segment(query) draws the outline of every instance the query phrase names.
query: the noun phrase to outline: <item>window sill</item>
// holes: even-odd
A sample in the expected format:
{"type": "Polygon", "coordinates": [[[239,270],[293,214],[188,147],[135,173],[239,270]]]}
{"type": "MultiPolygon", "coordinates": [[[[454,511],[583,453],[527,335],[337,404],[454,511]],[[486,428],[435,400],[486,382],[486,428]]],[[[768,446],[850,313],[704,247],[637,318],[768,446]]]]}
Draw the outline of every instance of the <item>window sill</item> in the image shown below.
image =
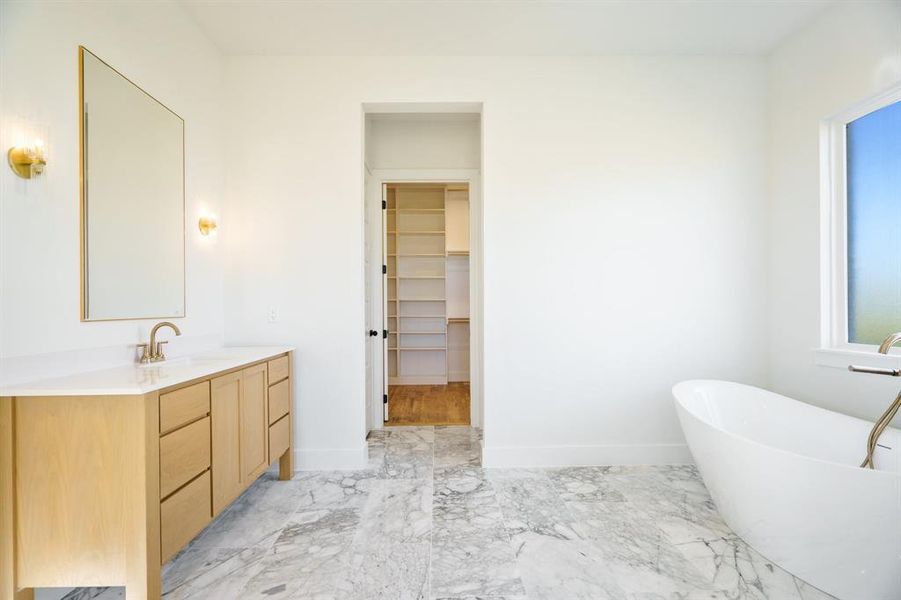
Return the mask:
{"type": "Polygon", "coordinates": [[[860,345],[843,348],[820,348],[814,350],[814,363],[820,366],[847,369],[851,365],[880,368],[895,369],[901,369],[901,356],[895,348],[887,355],[880,354],[871,346],[860,345]]]}

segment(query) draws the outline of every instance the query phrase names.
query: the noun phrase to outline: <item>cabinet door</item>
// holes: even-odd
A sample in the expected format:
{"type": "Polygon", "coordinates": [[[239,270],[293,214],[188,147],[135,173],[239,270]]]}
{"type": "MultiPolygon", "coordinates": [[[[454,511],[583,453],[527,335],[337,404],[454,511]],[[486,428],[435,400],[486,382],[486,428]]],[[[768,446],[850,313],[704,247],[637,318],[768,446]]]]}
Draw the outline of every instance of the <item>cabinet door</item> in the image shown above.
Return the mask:
{"type": "Polygon", "coordinates": [[[212,481],[212,489],[213,515],[217,514],[242,492],[242,474],[240,449],[242,377],[240,371],[213,379],[211,383],[212,481]]]}
{"type": "Polygon", "coordinates": [[[267,368],[265,363],[244,369],[241,373],[241,438],[240,442],[241,452],[241,471],[245,486],[249,485],[261,474],[265,471],[268,465],[268,449],[267,438],[268,430],[267,407],[267,368]]]}

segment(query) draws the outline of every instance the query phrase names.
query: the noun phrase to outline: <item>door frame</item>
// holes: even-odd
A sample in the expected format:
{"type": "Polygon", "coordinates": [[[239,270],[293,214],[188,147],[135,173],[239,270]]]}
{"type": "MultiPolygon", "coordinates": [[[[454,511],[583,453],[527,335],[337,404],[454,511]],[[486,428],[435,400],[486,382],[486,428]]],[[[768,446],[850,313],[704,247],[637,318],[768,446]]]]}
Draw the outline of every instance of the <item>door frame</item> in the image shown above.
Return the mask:
{"type": "MultiPolygon", "coordinates": [[[[470,268],[470,423],[474,427],[482,427],[483,381],[482,359],[483,355],[483,272],[482,251],[483,247],[481,174],[479,169],[370,169],[366,184],[364,210],[370,211],[369,228],[363,234],[381,241],[370,245],[370,276],[373,282],[378,281],[385,282],[382,278],[382,263],[384,239],[382,221],[385,215],[381,208],[381,194],[383,183],[467,183],[469,187],[470,268]],[[379,218],[373,218],[375,209],[380,212],[379,218]]],[[[384,318],[383,287],[372,285],[370,291],[370,323],[382,323],[381,329],[388,328],[384,318]]],[[[374,354],[371,362],[373,399],[381,396],[386,372],[384,352],[374,354]]],[[[383,428],[382,405],[374,401],[367,417],[370,430],[383,428]]]]}

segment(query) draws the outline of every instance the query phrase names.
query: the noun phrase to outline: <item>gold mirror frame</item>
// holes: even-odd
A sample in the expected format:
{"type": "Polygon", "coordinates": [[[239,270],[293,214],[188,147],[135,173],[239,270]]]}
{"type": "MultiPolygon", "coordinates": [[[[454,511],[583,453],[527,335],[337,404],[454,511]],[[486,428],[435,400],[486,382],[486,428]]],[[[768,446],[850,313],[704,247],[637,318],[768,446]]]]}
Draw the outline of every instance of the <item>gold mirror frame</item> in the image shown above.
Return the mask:
{"type": "Polygon", "coordinates": [[[187,283],[186,279],[187,263],[186,196],[185,134],[184,119],[137,84],[84,46],[78,45],[78,107],[79,141],[79,253],[80,266],[79,304],[80,320],[86,322],[174,319],[187,318],[187,283]],[[86,278],[87,243],[86,228],[86,202],[85,153],[84,68],[84,55],[86,51],[147,96],[178,118],[182,123],[182,294],[182,302],[183,314],[108,318],[90,318],[87,313],[88,305],[86,296],[88,288],[86,278]]]}

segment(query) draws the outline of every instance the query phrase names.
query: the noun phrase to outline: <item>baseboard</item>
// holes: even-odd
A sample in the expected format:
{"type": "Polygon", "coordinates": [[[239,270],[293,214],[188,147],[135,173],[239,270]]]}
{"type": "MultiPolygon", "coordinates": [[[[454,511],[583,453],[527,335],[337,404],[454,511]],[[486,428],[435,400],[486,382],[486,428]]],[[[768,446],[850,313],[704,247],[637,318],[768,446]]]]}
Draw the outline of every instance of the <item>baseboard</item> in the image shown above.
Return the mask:
{"type": "Polygon", "coordinates": [[[368,447],[365,443],[358,448],[352,449],[295,449],[295,470],[300,471],[341,470],[350,470],[365,469],[368,464],[368,447]]]}
{"type": "Polygon", "coordinates": [[[482,458],[483,466],[490,468],[590,466],[611,465],[672,464],[690,464],[694,462],[686,444],[645,444],[641,445],[552,446],[530,447],[517,446],[509,447],[483,447],[482,458]]]}
{"type": "Polygon", "coordinates": [[[468,370],[463,371],[450,371],[448,374],[448,383],[463,382],[470,382],[470,374],[468,370]]]}

